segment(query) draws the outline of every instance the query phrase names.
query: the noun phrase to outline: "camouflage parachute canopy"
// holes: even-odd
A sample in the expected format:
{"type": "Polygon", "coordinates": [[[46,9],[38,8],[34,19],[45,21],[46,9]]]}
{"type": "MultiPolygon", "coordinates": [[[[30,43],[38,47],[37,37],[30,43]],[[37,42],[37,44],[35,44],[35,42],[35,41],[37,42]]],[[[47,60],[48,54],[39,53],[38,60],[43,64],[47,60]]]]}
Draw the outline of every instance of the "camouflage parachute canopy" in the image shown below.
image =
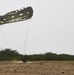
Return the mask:
{"type": "Polygon", "coordinates": [[[19,9],[21,10],[16,10],[9,12],[4,15],[0,16],[0,25],[8,23],[16,22],[25,20],[30,19],[33,15],[33,11],[32,7],[26,7],[28,8],[19,9]]]}

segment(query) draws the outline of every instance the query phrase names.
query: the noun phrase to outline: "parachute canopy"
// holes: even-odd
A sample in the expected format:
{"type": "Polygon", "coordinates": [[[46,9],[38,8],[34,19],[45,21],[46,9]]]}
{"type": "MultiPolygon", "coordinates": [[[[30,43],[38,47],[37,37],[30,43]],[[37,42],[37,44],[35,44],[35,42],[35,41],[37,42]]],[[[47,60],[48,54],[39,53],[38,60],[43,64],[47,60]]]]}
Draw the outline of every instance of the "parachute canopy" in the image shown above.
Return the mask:
{"type": "Polygon", "coordinates": [[[16,10],[9,12],[4,15],[0,16],[0,25],[2,25],[8,23],[17,22],[26,20],[30,19],[33,15],[33,11],[32,7],[26,7],[28,8],[19,9],[21,10],[16,10]]]}

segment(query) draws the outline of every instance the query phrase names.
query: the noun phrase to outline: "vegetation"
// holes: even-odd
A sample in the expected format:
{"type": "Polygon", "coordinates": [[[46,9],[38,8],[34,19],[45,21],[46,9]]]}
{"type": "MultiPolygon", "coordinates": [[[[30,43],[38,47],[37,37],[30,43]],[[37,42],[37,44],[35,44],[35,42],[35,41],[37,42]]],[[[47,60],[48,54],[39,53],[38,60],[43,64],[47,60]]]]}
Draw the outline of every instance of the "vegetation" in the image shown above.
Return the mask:
{"type": "Polygon", "coordinates": [[[74,60],[74,55],[63,54],[59,54],[59,55],[54,53],[48,52],[50,53],[41,54],[29,55],[28,54],[26,59],[29,60],[49,60],[47,61],[52,60],[74,60]]]}
{"type": "Polygon", "coordinates": [[[0,60],[4,60],[2,61],[9,60],[20,60],[21,59],[21,55],[15,50],[7,49],[0,51],[0,60]]]}
{"type": "Polygon", "coordinates": [[[74,60],[74,55],[63,54],[59,54],[59,55],[55,53],[49,52],[44,54],[40,54],[28,55],[23,55],[19,54],[16,50],[7,49],[3,49],[5,50],[0,51],[0,61],[4,60],[2,61],[9,60],[24,60],[22,61],[31,60],[35,61],[33,60],[37,61],[36,60],[38,61],[43,60],[49,60],[47,61],[52,60],[74,60]]]}

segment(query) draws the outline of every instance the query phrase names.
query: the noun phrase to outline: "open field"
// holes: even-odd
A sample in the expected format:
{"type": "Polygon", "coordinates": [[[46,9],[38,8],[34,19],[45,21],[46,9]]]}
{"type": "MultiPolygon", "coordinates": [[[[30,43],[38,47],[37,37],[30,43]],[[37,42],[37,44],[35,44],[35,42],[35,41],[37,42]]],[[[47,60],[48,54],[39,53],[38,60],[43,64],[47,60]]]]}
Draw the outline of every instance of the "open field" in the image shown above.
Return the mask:
{"type": "Polygon", "coordinates": [[[22,63],[18,62],[19,63],[15,62],[0,62],[0,75],[74,75],[74,61],[33,61],[26,63],[24,63],[20,62],[22,63]]]}

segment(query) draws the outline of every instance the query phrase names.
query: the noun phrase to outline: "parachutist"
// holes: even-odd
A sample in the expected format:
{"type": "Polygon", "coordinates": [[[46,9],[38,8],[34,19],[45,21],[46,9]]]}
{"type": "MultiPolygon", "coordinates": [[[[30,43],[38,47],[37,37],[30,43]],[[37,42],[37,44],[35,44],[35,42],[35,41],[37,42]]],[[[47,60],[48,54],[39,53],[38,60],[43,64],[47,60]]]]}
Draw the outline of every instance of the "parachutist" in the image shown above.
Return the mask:
{"type": "Polygon", "coordinates": [[[26,55],[22,56],[21,57],[21,58],[23,62],[27,62],[26,55]]]}

